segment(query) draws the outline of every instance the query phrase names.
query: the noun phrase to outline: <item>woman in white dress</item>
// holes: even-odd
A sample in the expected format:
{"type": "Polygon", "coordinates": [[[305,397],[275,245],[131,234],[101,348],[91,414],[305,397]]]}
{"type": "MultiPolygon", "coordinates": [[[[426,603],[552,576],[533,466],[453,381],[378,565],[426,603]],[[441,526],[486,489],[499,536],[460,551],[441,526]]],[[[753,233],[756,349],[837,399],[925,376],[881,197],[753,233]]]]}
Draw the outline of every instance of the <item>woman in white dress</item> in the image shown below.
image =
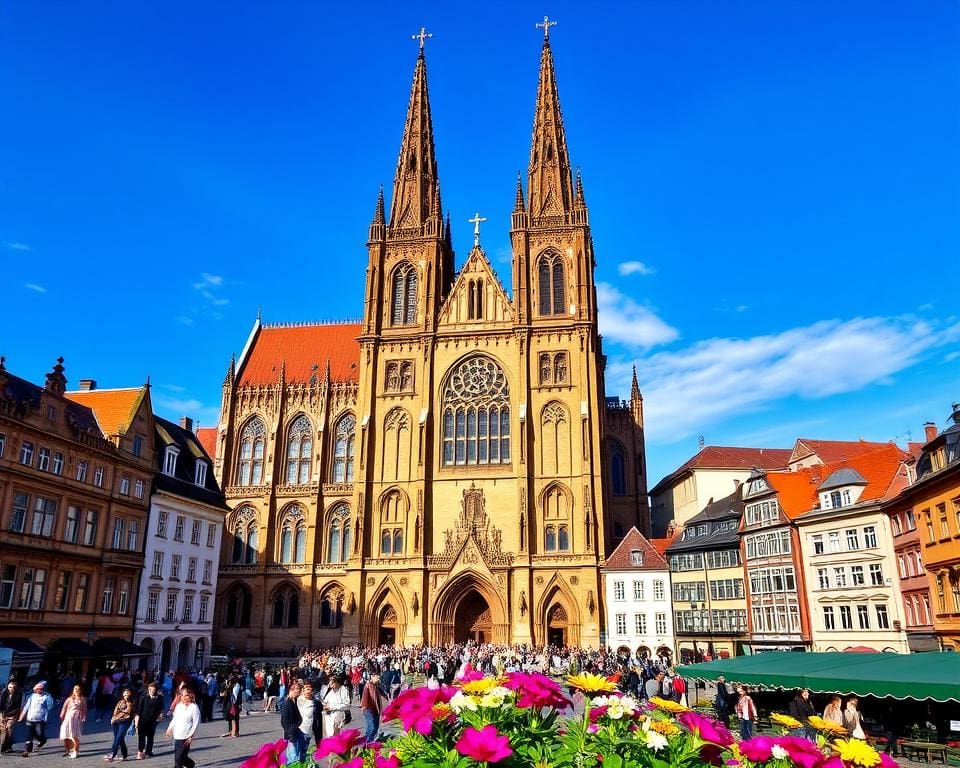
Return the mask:
{"type": "Polygon", "coordinates": [[[327,737],[339,734],[343,728],[350,709],[350,698],[348,690],[343,686],[341,676],[332,676],[329,681],[328,687],[322,698],[323,716],[323,736],[327,737]]]}

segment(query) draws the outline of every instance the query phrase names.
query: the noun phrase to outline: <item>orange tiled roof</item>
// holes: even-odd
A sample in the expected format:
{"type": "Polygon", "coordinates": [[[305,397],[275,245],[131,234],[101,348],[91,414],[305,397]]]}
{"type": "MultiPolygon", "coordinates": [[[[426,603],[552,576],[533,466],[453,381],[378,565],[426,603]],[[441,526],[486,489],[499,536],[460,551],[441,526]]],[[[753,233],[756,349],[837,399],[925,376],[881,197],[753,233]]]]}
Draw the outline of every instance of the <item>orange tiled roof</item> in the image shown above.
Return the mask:
{"type": "Polygon", "coordinates": [[[604,569],[617,570],[666,570],[668,566],[662,553],[633,526],[607,559],[604,565],[604,569]],[[632,550],[640,550],[643,554],[643,565],[639,566],[630,564],[630,554],[632,550]]]}
{"type": "Polygon", "coordinates": [[[336,381],[357,381],[360,350],[357,338],[362,330],[359,323],[331,324],[261,327],[257,334],[239,373],[239,385],[259,385],[276,383],[283,363],[287,382],[308,383],[314,373],[322,379],[329,360],[331,380],[336,381]]]}
{"type": "Polygon", "coordinates": [[[196,438],[210,459],[214,459],[216,454],[216,446],[218,429],[215,427],[198,428],[195,434],[196,438]]]}
{"type": "Polygon", "coordinates": [[[824,464],[839,462],[895,444],[887,442],[870,442],[861,440],[851,441],[838,441],[798,438],[792,453],[791,461],[797,460],[813,454],[819,457],[824,464]]]}
{"type": "Polygon", "coordinates": [[[107,437],[124,432],[129,425],[147,387],[119,389],[96,389],[88,391],[73,391],[65,393],[65,397],[92,410],[102,431],[107,437]]]}

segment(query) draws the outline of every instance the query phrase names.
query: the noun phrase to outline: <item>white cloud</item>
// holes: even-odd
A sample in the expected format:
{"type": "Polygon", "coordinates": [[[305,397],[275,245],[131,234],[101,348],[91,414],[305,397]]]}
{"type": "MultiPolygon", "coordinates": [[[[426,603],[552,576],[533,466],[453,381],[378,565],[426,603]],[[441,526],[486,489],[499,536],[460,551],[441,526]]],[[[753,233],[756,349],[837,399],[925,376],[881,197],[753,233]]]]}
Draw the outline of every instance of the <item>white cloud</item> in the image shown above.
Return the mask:
{"type": "Polygon", "coordinates": [[[944,358],[944,362],[951,362],[959,357],[960,357],[960,351],[954,351],[947,354],[944,358]]]}
{"type": "Polygon", "coordinates": [[[176,318],[179,323],[186,325],[192,325],[195,321],[190,317],[185,315],[181,315],[176,318]]]}
{"type": "MultiPolygon", "coordinates": [[[[777,401],[792,396],[817,399],[891,382],[893,375],[918,363],[931,348],[953,341],[960,325],[939,329],[914,318],[859,318],[846,321],[830,320],[769,335],[743,339],[717,338],[700,341],[683,350],[659,353],[637,363],[645,405],[647,433],[652,441],[674,442],[741,414],[760,411],[777,401]]],[[[627,391],[633,361],[623,360],[609,365],[607,377],[611,391],[627,391]]]]}
{"type": "MultiPolygon", "coordinates": [[[[202,314],[216,320],[222,319],[222,314],[212,308],[217,307],[222,307],[230,304],[230,299],[222,295],[221,290],[225,287],[226,283],[224,276],[203,272],[198,282],[192,283],[192,287],[203,300],[200,307],[194,307],[189,310],[189,314],[194,315],[202,314]]],[[[182,315],[177,319],[181,322],[188,325],[193,324],[194,320],[186,315],[182,315]]]]}
{"type": "Polygon", "coordinates": [[[159,392],[153,399],[154,404],[164,413],[160,414],[173,421],[177,421],[182,416],[191,416],[197,424],[213,425],[219,422],[219,408],[215,406],[206,406],[198,399],[186,396],[182,397],[173,397],[159,392]]]}
{"type": "Polygon", "coordinates": [[[639,304],[606,282],[601,282],[596,285],[597,295],[599,328],[605,339],[619,343],[633,349],[648,349],[654,346],[671,342],[679,336],[677,330],[663,321],[650,309],[639,304]]]}
{"type": "Polygon", "coordinates": [[[198,290],[202,290],[210,286],[220,287],[225,279],[221,276],[204,272],[201,275],[201,281],[193,284],[194,289],[198,290]]]}
{"type": "Polygon", "coordinates": [[[627,276],[633,274],[639,274],[645,276],[656,274],[656,270],[643,262],[634,260],[623,262],[618,265],[618,273],[622,276],[627,276]]]}
{"type": "Polygon", "coordinates": [[[24,243],[20,242],[16,242],[4,241],[3,244],[6,247],[12,250],[21,251],[28,251],[32,250],[30,246],[24,243]]]}
{"type": "Polygon", "coordinates": [[[38,284],[32,283],[25,283],[24,287],[32,291],[43,294],[47,292],[47,289],[43,286],[38,284]]]}

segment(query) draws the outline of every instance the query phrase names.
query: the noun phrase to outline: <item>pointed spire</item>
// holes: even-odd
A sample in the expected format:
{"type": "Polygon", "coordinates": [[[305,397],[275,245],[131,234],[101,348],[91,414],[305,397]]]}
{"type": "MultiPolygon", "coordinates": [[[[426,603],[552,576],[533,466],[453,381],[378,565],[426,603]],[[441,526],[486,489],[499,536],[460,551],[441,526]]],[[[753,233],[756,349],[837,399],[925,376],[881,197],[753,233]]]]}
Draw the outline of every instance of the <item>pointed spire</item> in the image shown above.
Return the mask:
{"type": "Polygon", "coordinates": [[[553,59],[549,39],[545,37],[542,50],[528,176],[529,214],[534,224],[542,217],[567,215],[572,210],[573,194],[570,165],[561,113],[553,59]]]}
{"type": "Polygon", "coordinates": [[[633,366],[632,382],[631,387],[631,401],[635,402],[642,399],[642,396],[640,392],[638,381],[636,366],[633,366]]]}
{"type": "Polygon", "coordinates": [[[417,60],[395,177],[389,224],[392,230],[422,229],[431,213],[439,216],[436,185],[437,175],[431,113],[429,101],[424,51],[421,47],[417,60]]]}
{"type": "Polygon", "coordinates": [[[385,223],[384,200],[384,188],[382,183],[379,188],[378,196],[376,205],[374,218],[372,223],[381,225],[385,223]]]}
{"type": "Polygon", "coordinates": [[[235,378],[236,370],[236,361],[235,354],[232,353],[229,365],[223,384],[225,386],[232,386],[235,378]]]}
{"type": "Polygon", "coordinates": [[[379,189],[375,212],[373,219],[370,225],[368,241],[371,243],[384,240],[386,231],[384,208],[384,195],[382,184],[379,189]]]}
{"type": "Polygon", "coordinates": [[[585,202],[582,178],[580,169],[578,168],[576,172],[576,182],[575,201],[578,206],[585,206],[585,202]]]}
{"type": "Polygon", "coordinates": [[[448,253],[452,254],[453,247],[452,243],[451,220],[449,212],[446,218],[446,222],[444,230],[444,243],[447,248],[448,253]]]}
{"type": "Polygon", "coordinates": [[[517,179],[517,186],[516,191],[514,212],[521,212],[525,210],[525,206],[521,175],[518,170],[517,179]]]}

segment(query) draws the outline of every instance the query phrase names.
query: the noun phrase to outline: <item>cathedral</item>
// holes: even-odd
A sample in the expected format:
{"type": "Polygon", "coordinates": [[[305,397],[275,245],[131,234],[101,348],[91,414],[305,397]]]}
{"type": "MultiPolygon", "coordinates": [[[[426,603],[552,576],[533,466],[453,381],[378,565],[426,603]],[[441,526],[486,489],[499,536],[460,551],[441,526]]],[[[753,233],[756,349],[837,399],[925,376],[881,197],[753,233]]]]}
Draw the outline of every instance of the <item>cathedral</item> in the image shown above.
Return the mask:
{"type": "Polygon", "coordinates": [[[422,33],[389,207],[380,193],[369,229],[362,319],[355,323],[266,325],[258,318],[239,358],[231,361],[223,386],[219,427],[205,437],[232,512],[227,516],[214,624],[217,646],[242,655],[344,644],[440,644],[453,641],[599,646],[604,640],[600,569],[605,557],[633,525],[649,535],[641,396],[635,374],[629,401],[605,397],[603,342],[598,333],[593,247],[583,183],[571,170],[547,25],[539,71],[526,189],[518,178],[511,221],[512,285],[505,290],[477,239],[458,271],[446,214],[441,203],[422,33]]]}

